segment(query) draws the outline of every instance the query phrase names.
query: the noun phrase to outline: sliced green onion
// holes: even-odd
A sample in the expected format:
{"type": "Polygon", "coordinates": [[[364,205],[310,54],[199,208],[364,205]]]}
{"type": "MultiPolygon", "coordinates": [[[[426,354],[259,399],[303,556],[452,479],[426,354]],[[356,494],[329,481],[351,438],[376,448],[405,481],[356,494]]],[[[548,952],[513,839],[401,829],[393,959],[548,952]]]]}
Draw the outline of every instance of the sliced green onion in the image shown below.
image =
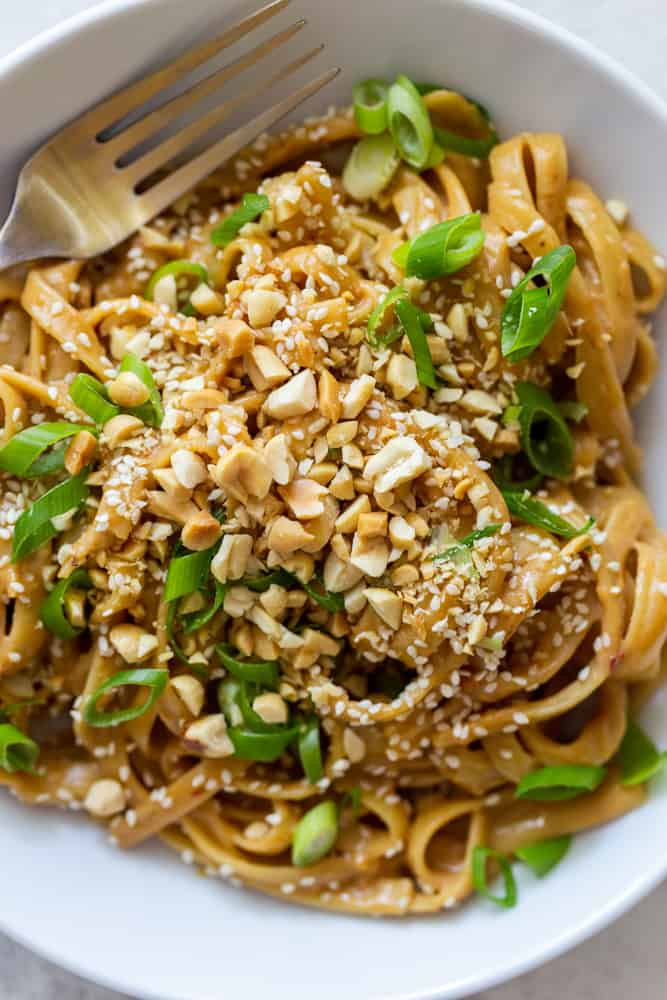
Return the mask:
{"type": "Polygon", "coordinates": [[[243,226],[256,219],[269,209],[270,203],[266,195],[254,193],[246,193],[243,197],[241,206],[222,221],[222,223],[211,231],[210,238],[214,246],[223,248],[233,241],[243,226]]]}
{"type": "Polygon", "coordinates": [[[240,759],[266,763],[272,762],[280,757],[296,734],[296,730],[292,728],[271,732],[257,732],[250,729],[239,727],[232,727],[228,729],[228,734],[234,747],[234,755],[240,759]]]}
{"type": "Polygon", "coordinates": [[[601,784],[607,773],[606,767],[588,765],[564,765],[543,768],[529,773],[520,780],[515,790],[515,797],[541,801],[556,801],[569,800],[587,792],[592,792],[601,784]]]}
{"type": "Polygon", "coordinates": [[[101,684],[97,689],[86,701],[82,712],[82,716],[86,724],[95,728],[116,726],[140,717],[154,705],[164,690],[169,678],[169,671],[164,668],[137,668],[118,672],[101,684]],[[100,712],[97,708],[98,701],[106,694],[127,686],[137,686],[149,688],[149,696],[141,705],[108,712],[100,712]]]}
{"type": "Polygon", "coordinates": [[[503,526],[499,524],[492,524],[480,529],[478,529],[470,533],[458,542],[449,547],[442,552],[431,556],[431,561],[437,561],[454,559],[463,552],[472,550],[476,542],[482,539],[494,536],[503,526]]]}
{"type": "Polygon", "coordinates": [[[535,266],[531,268],[513,290],[505,304],[501,320],[501,343],[503,356],[513,363],[528,357],[543,340],[553,325],[563,302],[570,276],[576,264],[576,256],[572,247],[566,244],[558,247],[543,256],[535,266]],[[546,283],[540,287],[529,287],[531,281],[539,277],[546,283]]]}
{"type": "Polygon", "coordinates": [[[476,846],[473,851],[472,862],[472,881],[477,892],[496,904],[505,908],[511,908],[515,906],[517,901],[517,888],[511,865],[507,857],[495,850],[486,847],[476,846]],[[489,859],[493,860],[500,868],[504,883],[504,894],[499,896],[492,894],[488,886],[486,867],[489,859]]]}
{"type": "Polygon", "coordinates": [[[324,771],[321,752],[319,719],[315,716],[302,725],[298,738],[298,751],[300,761],[307,779],[312,784],[316,784],[324,776],[324,771]]]}
{"type": "Polygon", "coordinates": [[[92,588],[92,582],[84,569],[76,569],[69,577],[60,580],[51,591],[42,605],[40,611],[40,618],[45,627],[52,633],[62,639],[68,640],[77,637],[86,630],[82,627],[74,627],[67,617],[65,610],[65,599],[70,588],[86,590],[92,588]]]}
{"type": "Polygon", "coordinates": [[[171,275],[176,279],[185,275],[194,277],[198,283],[210,284],[207,269],[202,265],[192,261],[179,259],[168,262],[157,269],[152,275],[147,285],[144,293],[147,300],[152,301],[156,286],[161,279],[171,275]]]}
{"type": "Polygon", "coordinates": [[[433,128],[428,111],[419,92],[412,82],[405,75],[399,75],[396,81],[389,89],[387,97],[387,120],[389,129],[402,159],[417,170],[423,169],[428,160],[433,142],[433,128]]]}
{"type": "MultiPolygon", "coordinates": [[[[369,316],[367,327],[368,333],[368,339],[372,346],[379,346],[380,341],[378,336],[377,331],[382,322],[387,309],[396,304],[399,300],[408,298],[408,294],[405,288],[401,286],[394,286],[380,302],[369,316]]],[[[399,330],[398,336],[402,336],[402,330],[399,330]]]]}
{"type": "Polygon", "coordinates": [[[585,403],[578,401],[570,401],[566,400],[558,403],[558,408],[564,419],[571,420],[576,423],[580,423],[587,415],[589,411],[588,407],[585,403]]]}
{"type": "Polygon", "coordinates": [[[432,169],[442,163],[446,154],[445,150],[434,140],[428,158],[424,166],[423,171],[432,169]]]}
{"type": "Polygon", "coordinates": [[[227,677],[218,684],[217,693],[218,704],[226,719],[228,726],[239,727],[243,726],[244,720],[240,702],[241,685],[238,681],[231,677],[227,677]]]}
{"type": "Polygon", "coordinates": [[[296,586],[304,590],[312,600],[331,613],[344,610],[344,600],[343,595],[328,591],[324,587],[322,579],[317,575],[312,579],[316,582],[304,582],[295,574],[282,568],[257,577],[245,577],[240,580],[240,584],[255,592],[261,593],[266,591],[273,584],[287,588],[296,586]]]}
{"type": "Polygon", "coordinates": [[[201,663],[190,660],[176,638],[175,631],[179,600],[174,600],[168,605],[166,620],[166,631],[168,640],[171,648],[179,661],[204,681],[208,680],[208,672],[201,663]]]}
{"type": "Polygon", "coordinates": [[[481,215],[477,211],[435,225],[396,248],[392,255],[394,262],[405,271],[406,276],[415,276],[425,280],[430,280],[455,273],[468,264],[480,253],[485,241],[485,234],[481,224],[481,215]]]}
{"type": "Polygon", "coordinates": [[[233,647],[225,643],[221,643],[216,646],[216,651],[226,669],[235,677],[247,682],[260,684],[273,690],[277,689],[280,675],[280,669],[278,661],[253,660],[240,660],[234,654],[233,647]]]}
{"type": "Polygon", "coordinates": [[[12,547],[12,561],[16,562],[34,551],[57,534],[59,530],[54,525],[52,520],[71,511],[76,510],[84,504],[90,492],[85,481],[89,472],[85,471],[76,476],[72,477],[57,485],[45,493],[21,515],[15,524],[12,547]]]}
{"type": "Polygon", "coordinates": [[[45,473],[35,464],[51,446],[75,435],[81,431],[92,430],[91,426],[66,422],[47,422],[28,427],[14,435],[0,451],[0,469],[16,476],[27,478],[34,478],[45,473]]]}
{"type": "Polygon", "coordinates": [[[301,581],[296,575],[290,574],[294,580],[308,595],[313,600],[319,605],[330,613],[335,613],[344,609],[344,598],[342,594],[328,591],[325,588],[322,580],[317,576],[314,577],[315,583],[301,581]]]}
{"type": "Polygon", "coordinates": [[[632,786],[646,782],[658,773],[667,764],[667,753],[659,751],[655,745],[637,723],[632,720],[628,720],[626,731],[618,752],[622,769],[622,781],[624,785],[632,786]]]}
{"type": "Polygon", "coordinates": [[[568,427],[557,405],[546,391],[532,382],[522,382],[515,387],[520,406],[518,417],[521,433],[521,444],[526,455],[533,467],[543,475],[559,478],[566,478],[572,471],[574,452],[574,442],[568,427]]]}
{"type": "Polygon", "coordinates": [[[375,79],[367,79],[356,84],[353,90],[353,104],[355,119],[361,131],[370,135],[384,133],[387,127],[387,105],[388,85],[382,81],[375,79]]]}
{"type": "Polygon", "coordinates": [[[0,728],[0,768],[11,773],[19,771],[33,772],[39,755],[40,749],[38,744],[10,723],[1,723],[0,728]]]}
{"type": "Polygon", "coordinates": [[[423,312],[407,299],[399,299],[395,306],[396,315],[408,338],[412,349],[419,383],[433,389],[438,389],[438,382],[428,342],[422,320],[423,312]]]}
{"type": "Polygon", "coordinates": [[[560,862],[570,848],[572,840],[571,835],[567,835],[541,841],[516,849],[515,855],[530,867],[538,877],[544,877],[560,862]]]}
{"type": "MultiPolygon", "coordinates": [[[[203,588],[208,579],[212,560],[222,541],[218,540],[214,545],[203,551],[190,552],[179,542],[176,546],[169,564],[161,601],[167,603],[186,596],[203,588]]],[[[224,510],[213,513],[220,523],[224,522],[225,516],[224,510]]]]}
{"type": "Polygon", "coordinates": [[[295,828],[293,836],[291,855],[293,865],[303,867],[311,865],[322,859],[332,850],[338,835],[338,815],[335,803],[329,800],[320,803],[304,814],[295,828]]]}
{"type": "Polygon", "coordinates": [[[89,374],[79,373],[72,382],[69,389],[69,395],[80,410],[86,413],[94,420],[96,424],[101,426],[120,413],[120,407],[115,405],[109,399],[107,390],[103,383],[89,374]]]}
{"type": "Polygon", "coordinates": [[[342,181],[344,188],[351,197],[359,201],[365,201],[378,196],[389,184],[400,162],[400,157],[392,136],[388,132],[380,135],[369,135],[360,140],[353,148],[343,170],[342,181]]]}
{"type": "Polygon", "coordinates": [[[135,355],[127,352],[122,359],[120,367],[120,372],[130,372],[138,377],[149,391],[149,398],[147,402],[138,407],[127,408],[127,412],[135,416],[146,424],[153,427],[160,427],[164,417],[164,413],[160,396],[151,371],[147,364],[135,355]]]}
{"type": "Polygon", "coordinates": [[[490,152],[499,140],[496,129],[488,123],[488,133],[486,137],[480,138],[472,138],[458,134],[434,125],[434,138],[437,145],[445,151],[452,151],[472,158],[483,159],[487,158],[490,152]]]}
{"type": "Polygon", "coordinates": [[[222,584],[216,580],[212,599],[209,604],[197,611],[180,614],[179,621],[182,630],[185,635],[189,635],[197,631],[206,625],[212,619],[222,606],[229,588],[229,584],[222,584]]]}
{"type": "Polygon", "coordinates": [[[577,527],[571,524],[553,512],[545,504],[524,492],[503,489],[501,491],[506,504],[511,515],[524,522],[543,529],[568,540],[575,538],[588,532],[595,522],[591,516],[582,527],[577,527]]]}
{"type": "Polygon", "coordinates": [[[539,488],[544,478],[541,474],[537,472],[532,476],[519,480],[515,479],[513,470],[515,455],[505,455],[495,463],[493,474],[494,480],[498,486],[502,491],[515,492],[533,491],[539,488]]]}

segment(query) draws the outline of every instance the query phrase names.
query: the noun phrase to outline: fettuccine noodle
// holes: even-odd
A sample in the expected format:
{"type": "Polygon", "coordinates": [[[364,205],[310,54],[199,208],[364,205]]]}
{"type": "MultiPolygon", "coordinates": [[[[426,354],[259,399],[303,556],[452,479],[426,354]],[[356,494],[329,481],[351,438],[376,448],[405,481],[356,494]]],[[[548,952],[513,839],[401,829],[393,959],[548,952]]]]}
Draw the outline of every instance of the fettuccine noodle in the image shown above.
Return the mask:
{"type": "MultiPolygon", "coordinates": [[[[402,164],[377,199],[359,204],[346,195],[335,164],[338,148],[359,135],[352,113],[342,111],[258,143],[102,260],[41,263],[0,275],[1,447],[26,428],[48,421],[91,422],[68,394],[77,373],[88,373],[112,388],[128,351],[151,370],[165,411],[160,427],[125,412],[104,425],[94,443],[74,437],[67,452],[67,471],[88,470],[89,497],[79,512],[57,520],[58,533],[24,558],[12,559],[13,531],[19,516],[54,482],[4,473],[0,514],[0,707],[41,745],[36,769],[0,770],[0,781],[27,803],[86,810],[105,824],[122,849],[158,835],[202,871],[305,904],[368,914],[423,913],[454,907],[473,892],[472,856],[479,845],[510,855],[524,845],[603,824],[642,804],[646,785],[624,785],[616,758],[629,713],[663,678],[662,654],[667,632],[667,543],[633,478],[641,461],[630,412],[653,382],[657,359],[648,319],[665,295],[665,264],[645,238],[610,213],[589,184],[569,176],[565,143],[559,134],[520,134],[495,146],[487,161],[452,153],[421,175],[402,164]],[[594,526],[568,539],[511,516],[493,474],[499,460],[522,449],[516,422],[503,419],[517,383],[528,380],[581,407],[570,475],[543,480],[537,497],[576,529],[594,526]],[[320,728],[322,775],[309,782],[292,743],[271,763],[239,758],[215,692],[226,671],[214,648],[224,640],[237,658],[279,663],[279,684],[252,703],[268,727],[313,717],[320,728]],[[500,324],[507,297],[535,261],[565,242],[577,253],[563,306],[545,341],[526,359],[512,364],[500,351],[500,324]],[[479,256],[456,273],[429,282],[405,277],[391,255],[398,245],[441,221],[480,211],[485,241],[479,256]],[[440,384],[434,391],[418,382],[407,336],[390,345],[368,341],[367,320],[398,283],[435,323],[427,339],[440,384]],[[217,546],[206,587],[184,598],[178,614],[200,611],[220,584],[222,603],[201,629],[177,632],[177,656],[162,587],[179,538],[191,552],[217,546]],[[123,669],[168,670],[168,682],[151,708],[120,725],[91,725],[84,709],[100,685],[123,669]],[[536,769],[566,764],[606,766],[606,778],[593,792],[563,801],[516,799],[515,785],[536,769]],[[335,801],[341,817],[334,846],[310,865],[298,866],[289,852],[299,820],[321,801],[335,801]],[[56,581],[85,569],[90,585],[63,602],[71,621],[85,607],[86,629],[70,640],[51,635],[39,612],[56,581]],[[247,191],[267,195],[270,207],[220,248],[209,237],[247,191]],[[183,314],[184,279],[165,278],[150,301],[145,288],[156,268],[183,258],[201,265],[208,276],[183,314]],[[464,536],[493,525],[462,560],[431,558],[464,536]],[[320,587],[338,600],[323,606],[299,582],[320,587]],[[264,590],[246,583],[278,571],[292,573],[293,585],[278,573],[264,590]]],[[[432,114],[456,128],[462,112],[457,95],[435,91],[425,99],[432,114]]],[[[99,711],[139,706],[147,692],[131,686],[99,699],[99,711]]]]}

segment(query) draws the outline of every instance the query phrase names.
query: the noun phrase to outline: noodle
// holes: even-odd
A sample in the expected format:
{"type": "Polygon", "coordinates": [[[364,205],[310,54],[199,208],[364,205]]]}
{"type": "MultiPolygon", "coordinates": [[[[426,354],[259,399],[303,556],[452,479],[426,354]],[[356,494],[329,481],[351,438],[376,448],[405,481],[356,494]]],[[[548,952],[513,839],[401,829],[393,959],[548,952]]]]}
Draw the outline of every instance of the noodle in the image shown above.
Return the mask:
{"type": "MultiPolygon", "coordinates": [[[[494,146],[487,161],[453,152],[420,175],[402,164],[374,201],[355,203],[332,165],[340,147],[360,134],[346,111],[260,141],[124,244],[99,260],[32,265],[0,276],[0,448],[26,428],[56,421],[91,422],[70,393],[76,375],[87,372],[106,385],[117,412],[91,444],[81,433],[67,443],[66,470],[88,473],[89,495],[80,508],[54,518],[55,535],[23,559],[12,559],[12,539],[21,514],[66,473],[42,480],[5,471],[0,512],[0,712],[41,745],[37,767],[0,770],[0,781],[26,802],[86,810],[108,825],[113,841],[127,849],[156,834],[204,871],[309,905],[357,913],[424,913],[454,907],[474,891],[472,856],[481,845],[510,854],[524,845],[603,824],[642,804],[645,785],[628,786],[616,762],[630,708],[647,698],[665,675],[663,649],[667,633],[667,544],[633,479],[641,459],[630,414],[655,375],[656,355],[647,320],[665,295],[665,265],[642,235],[615,221],[589,185],[569,176],[565,143],[558,134],[522,134],[494,146]],[[494,469],[523,452],[520,427],[504,416],[523,380],[536,384],[584,414],[570,429],[575,456],[570,474],[537,485],[539,500],[573,527],[569,538],[511,515],[494,469]],[[270,760],[242,759],[230,739],[237,706],[217,704],[217,685],[229,675],[215,646],[222,641],[237,661],[280,665],[277,683],[249,689],[260,737],[315,721],[322,751],[321,774],[309,781],[292,739],[270,760]],[[546,339],[524,360],[512,363],[501,351],[501,324],[508,296],[535,262],[566,242],[577,253],[562,307],[546,339]],[[480,210],[485,246],[465,267],[432,281],[406,277],[393,255],[397,247],[439,223],[480,210]],[[439,380],[434,391],[416,378],[413,341],[372,342],[368,320],[396,284],[432,319],[426,342],[439,380]],[[597,789],[564,802],[517,799],[516,785],[537,769],[566,765],[609,768],[597,789]],[[315,804],[335,800],[340,824],[333,849],[302,868],[290,854],[300,820],[315,804]],[[56,582],[83,568],[88,582],[62,600],[73,638],[50,634],[41,608],[56,582]],[[170,567],[188,552],[210,552],[200,583],[171,604],[162,598],[170,567]],[[268,208],[223,246],[214,246],[216,228],[247,191],[266,195],[268,208]],[[165,419],[147,420],[141,377],[118,375],[127,354],[144,362],[155,381],[165,419]],[[167,675],[143,712],[146,691],[130,685],[96,693],[121,671],[140,668],[167,675]],[[202,266],[208,278],[193,289],[176,267],[146,296],[147,283],[157,268],[182,259],[202,266]],[[131,716],[118,726],[95,723],[90,704],[100,711],[131,716]],[[187,626],[218,598],[199,629],[187,626]],[[462,558],[441,557],[452,544],[462,558]]],[[[424,98],[433,119],[452,130],[470,125],[470,103],[446,90],[424,98]]]]}

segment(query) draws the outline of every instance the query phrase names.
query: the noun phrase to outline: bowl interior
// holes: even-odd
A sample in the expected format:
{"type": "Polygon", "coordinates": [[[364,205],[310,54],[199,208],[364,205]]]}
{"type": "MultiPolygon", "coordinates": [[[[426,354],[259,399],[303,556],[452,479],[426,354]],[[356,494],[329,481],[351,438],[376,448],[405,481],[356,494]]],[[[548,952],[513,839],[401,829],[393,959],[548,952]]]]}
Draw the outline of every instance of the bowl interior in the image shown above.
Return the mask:
{"type": "MultiPolygon", "coordinates": [[[[660,783],[645,808],[607,828],[578,838],[568,861],[543,883],[520,874],[521,904],[508,914],[478,902],[457,913],[404,921],[362,920],[308,911],[196,877],[167,852],[152,844],[128,856],[117,853],[94,827],[72,816],[26,810],[4,796],[0,799],[0,851],[13,862],[5,868],[1,923],[7,932],[60,963],[132,994],[174,1000],[217,1000],[242,988],[246,995],[305,1000],[317,986],[319,1000],[341,997],[458,997],[518,973],[572,945],[614,917],[648,890],[667,871],[667,782],[660,783]]],[[[604,197],[621,197],[630,204],[635,222],[660,246],[667,249],[667,193],[655,165],[667,162],[667,118],[661,104],[635,82],[565,34],[504,3],[451,0],[339,0],[333,5],[295,0],[280,22],[308,12],[307,40],[327,42],[327,54],[317,58],[321,70],[335,61],[343,70],[338,80],[305,111],[321,111],[329,103],[346,103],[356,79],[405,71],[415,78],[442,81],[479,98],[492,109],[501,134],[527,129],[560,131],[566,136],[573,170],[589,180],[604,197]]],[[[43,136],[163,56],[211,33],[248,5],[206,0],[149,0],[135,3],[119,0],[50,34],[49,43],[30,45],[0,66],[0,101],[15,108],[11,133],[4,137],[0,171],[0,210],[9,204],[17,167],[43,136]]],[[[646,453],[645,482],[660,521],[667,524],[662,497],[667,480],[661,431],[667,417],[667,375],[664,370],[642,412],[642,438],[646,453]]],[[[667,734],[667,696],[652,703],[645,717],[655,736],[667,734]]]]}

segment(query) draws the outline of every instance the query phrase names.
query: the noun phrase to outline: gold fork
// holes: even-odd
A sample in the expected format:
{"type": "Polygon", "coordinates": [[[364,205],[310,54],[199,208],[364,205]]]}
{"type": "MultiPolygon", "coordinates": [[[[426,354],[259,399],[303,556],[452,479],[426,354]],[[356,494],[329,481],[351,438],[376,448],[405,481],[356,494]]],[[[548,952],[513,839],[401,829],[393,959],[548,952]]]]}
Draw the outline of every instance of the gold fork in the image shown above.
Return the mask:
{"type": "Polygon", "coordinates": [[[144,79],[111,96],[57,133],[33,155],[21,171],[10,215],[0,231],[0,269],[25,260],[48,256],[85,258],[98,255],[122,241],[329,82],[340,72],[336,67],[316,77],[199,152],[190,150],[194,143],[256,97],[292,75],[324,48],[312,49],[269,76],[257,80],[238,95],[221,102],[167,138],[127,162],[129,154],[155,136],[199,102],[291,40],[307,23],[300,19],[151,111],[142,108],[172,85],[282,11],[290,0],[273,0],[215,38],[187,52],[144,79]],[[122,124],[129,115],[133,119],[128,125],[122,124]]]}

